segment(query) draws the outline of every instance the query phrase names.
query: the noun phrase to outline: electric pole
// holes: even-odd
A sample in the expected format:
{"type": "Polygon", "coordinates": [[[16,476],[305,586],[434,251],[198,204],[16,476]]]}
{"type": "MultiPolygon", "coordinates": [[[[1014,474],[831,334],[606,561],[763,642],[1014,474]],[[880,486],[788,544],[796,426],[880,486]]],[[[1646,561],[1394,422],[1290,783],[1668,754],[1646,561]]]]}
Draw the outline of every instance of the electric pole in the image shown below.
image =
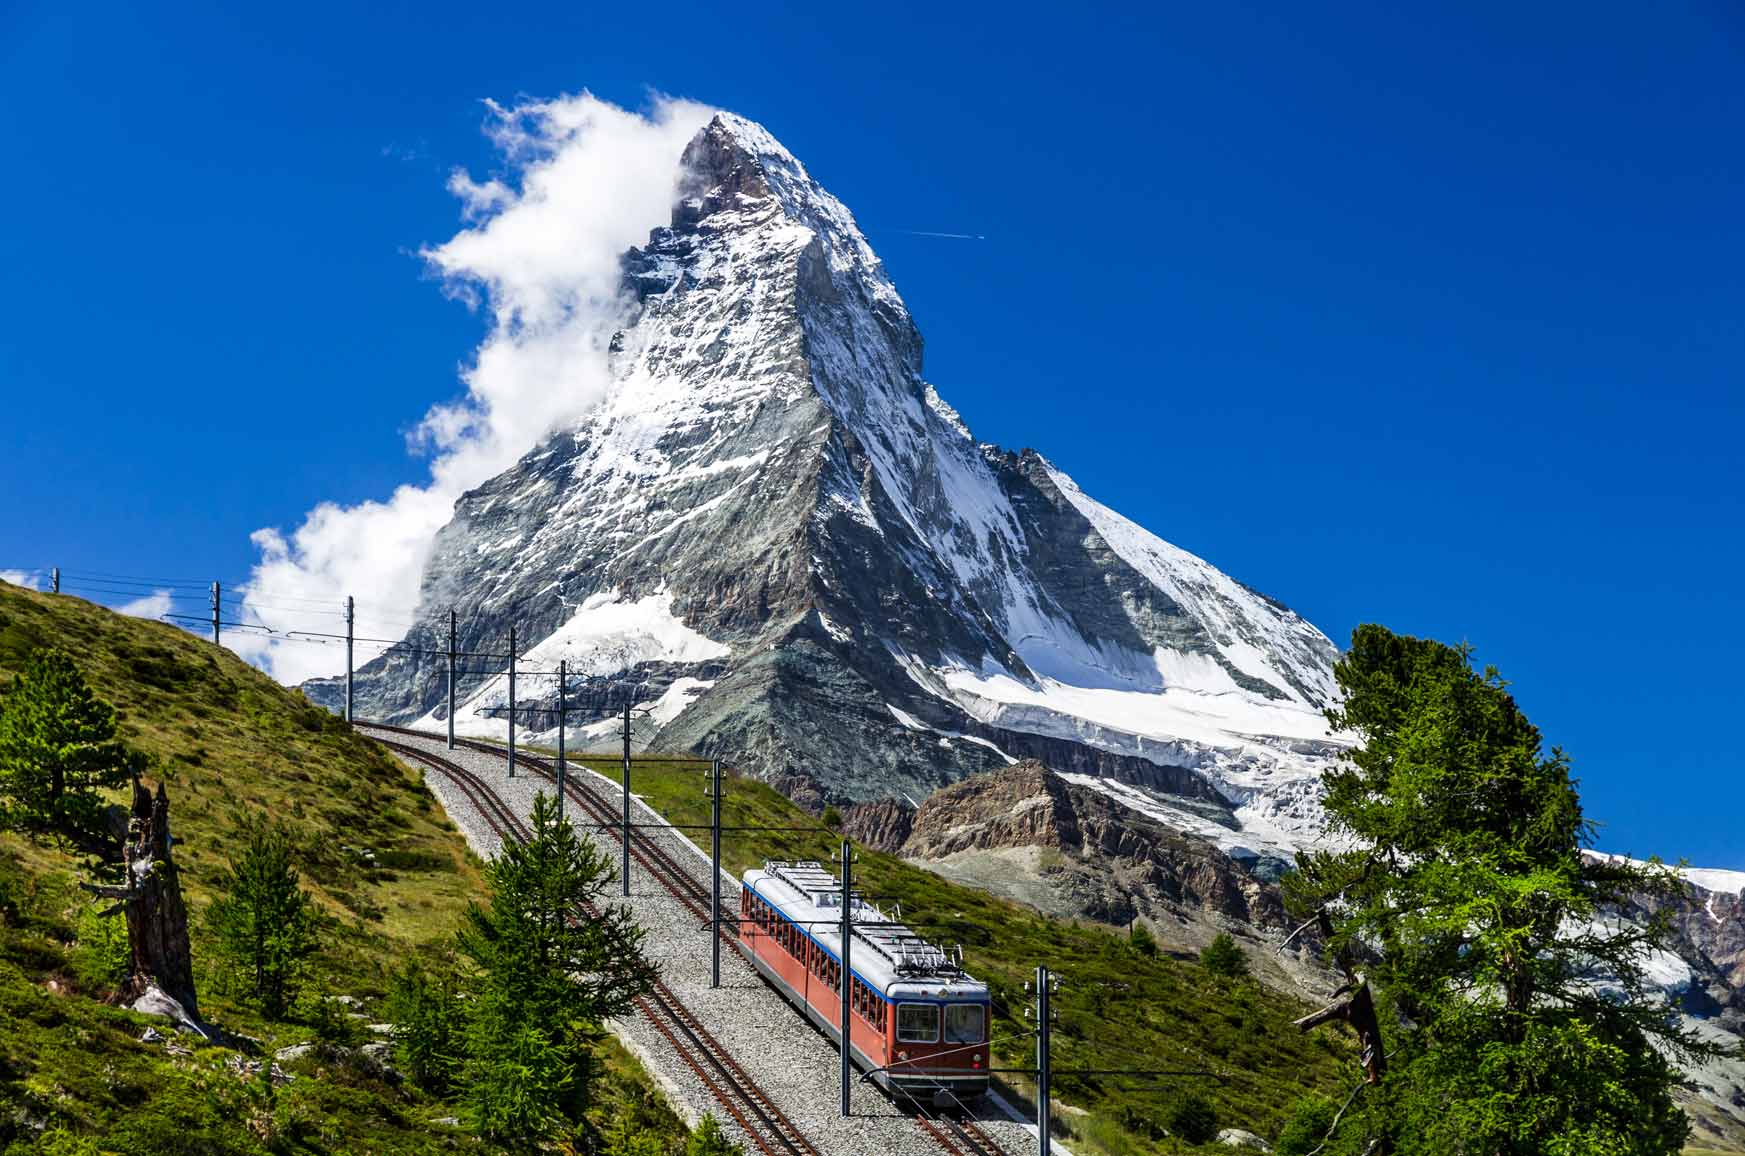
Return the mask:
{"type": "Polygon", "coordinates": [[[840,1113],[845,1119],[851,1115],[852,1065],[851,1054],[851,1000],[852,980],[851,957],[852,921],[852,843],[844,838],[840,850],[841,870],[840,987],[840,1113]]]}
{"type": "Polygon", "coordinates": [[[452,608],[449,615],[448,650],[447,723],[447,745],[450,750],[455,749],[455,724],[454,720],[456,688],[456,613],[452,608]]]}
{"type": "Polygon", "coordinates": [[[560,823],[564,821],[565,796],[566,792],[566,765],[565,744],[566,712],[565,691],[567,679],[567,661],[559,659],[557,705],[558,724],[556,772],[556,783],[558,818],[560,823]]]}
{"type": "Polygon", "coordinates": [[[711,823],[711,911],[710,924],[712,948],[711,971],[711,988],[720,987],[721,857],[721,761],[716,759],[711,762],[710,773],[711,823]]]}
{"type": "Polygon", "coordinates": [[[51,568],[51,594],[60,594],[60,571],[58,566],[51,568]]]}
{"type": "Polygon", "coordinates": [[[1040,1156],[1049,1156],[1051,1149],[1051,1103],[1050,1038],[1051,1018],[1050,995],[1054,980],[1047,966],[1038,966],[1036,970],[1036,999],[1037,1037],[1036,1061],[1037,1077],[1037,1120],[1040,1156]]]}
{"type": "Polygon", "coordinates": [[[628,689],[623,711],[621,780],[622,784],[622,834],[621,873],[622,895],[626,897],[630,895],[629,879],[631,816],[630,784],[631,762],[631,704],[628,689]]]}
{"type": "Polygon", "coordinates": [[[347,723],[351,723],[353,719],[354,691],[354,662],[353,657],[355,608],[353,596],[347,595],[345,607],[346,637],[346,669],[344,718],[347,723]]]}
{"type": "Polygon", "coordinates": [[[219,582],[213,581],[211,588],[211,613],[212,639],[215,646],[220,645],[220,617],[221,587],[219,582]]]}
{"type": "Polygon", "coordinates": [[[508,712],[508,777],[513,778],[515,774],[515,738],[516,680],[516,640],[515,629],[512,624],[509,628],[508,686],[509,707],[508,712]]]}

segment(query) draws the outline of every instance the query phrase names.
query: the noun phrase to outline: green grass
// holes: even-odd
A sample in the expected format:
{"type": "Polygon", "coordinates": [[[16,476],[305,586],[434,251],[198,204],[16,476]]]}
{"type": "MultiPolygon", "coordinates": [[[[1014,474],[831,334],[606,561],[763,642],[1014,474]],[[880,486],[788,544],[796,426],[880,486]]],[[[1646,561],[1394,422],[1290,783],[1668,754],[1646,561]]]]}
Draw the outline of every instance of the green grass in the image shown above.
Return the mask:
{"type": "MultiPolygon", "coordinates": [[[[1053,1039],[1054,1069],[1205,1070],[1213,1076],[1135,1077],[1059,1076],[1055,1099],[1086,1114],[1057,1113],[1083,1155],[1193,1151],[1163,1136],[1162,1120],[1173,1098],[1192,1088],[1212,1098],[1222,1125],[1273,1137],[1299,1098],[1312,1092],[1343,1098],[1354,1072],[1353,1045],[1326,1029],[1305,1037],[1289,1022],[1311,1009],[1251,982],[1223,982],[1194,963],[1140,955],[1117,929],[1051,920],[1017,904],[956,884],[892,856],[861,849],[856,884],[888,910],[899,902],[905,921],[947,947],[961,943],[970,972],[989,983],[995,1001],[994,1054],[1002,1068],[1032,1068],[1035,1046],[1022,1012],[1029,999],[1023,987],[1039,963],[1058,973],[1063,986],[1054,1002],[1060,1018],[1053,1039]]],[[[723,826],[806,827],[804,831],[723,833],[723,861],[736,874],[769,858],[832,860],[841,840],[764,783],[731,777],[724,790],[723,826]]],[[[702,767],[643,757],[632,764],[632,789],[666,818],[681,825],[709,822],[702,767]]],[[[576,760],[616,780],[618,763],[586,757],[576,760]]],[[[1033,1086],[1026,1076],[1011,1073],[1004,1078],[1021,1094],[1033,1086]]],[[[707,848],[707,832],[691,832],[694,841],[707,848]]]]}
{"type": "MultiPolygon", "coordinates": [[[[327,1033],[362,1032],[342,1015],[310,1015],[323,995],[360,998],[366,1020],[377,1020],[390,975],[412,953],[440,960],[467,901],[484,895],[481,868],[418,775],[328,714],[221,650],[165,624],[126,618],[72,597],[40,595],[0,583],[0,688],[38,646],[56,645],[71,655],[97,693],[118,707],[122,736],[152,757],[151,775],[166,782],[184,893],[188,899],[202,1013],[226,1030],[256,1038],[265,1053],[327,1033]],[[200,919],[241,822],[257,813],[287,822],[299,839],[298,869],[326,918],[325,947],[313,965],[301,1022],[270,1022],[226,990],[200,919]]],[[[180,1056],[136,1041],[150,1020],[103,1005],[104,980],[93,972],[79,930],[90,926],[74,860],[55,847],[0,834],[0,1152],[413,1153],[495,1150],[438,1121],[458,1110],[347,1060],[302,1059],[290,1066],[297,1079],[273,1093],[233,1070],[243,1057],[225,1048],[202,1047],[180,1056]]],[[[675,1146],[685,1132],[634,1059],[608,1041],[598,1051],[601,1073],[593,1118],[603,1125],[627,1111],[675,1146]]]]}

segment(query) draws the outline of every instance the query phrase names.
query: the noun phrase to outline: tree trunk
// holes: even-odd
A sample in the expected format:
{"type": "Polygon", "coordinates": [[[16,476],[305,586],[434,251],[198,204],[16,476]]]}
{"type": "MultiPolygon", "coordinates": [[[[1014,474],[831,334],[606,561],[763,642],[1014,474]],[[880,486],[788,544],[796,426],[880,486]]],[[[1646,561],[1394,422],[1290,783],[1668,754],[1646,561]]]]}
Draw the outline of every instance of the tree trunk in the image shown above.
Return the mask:
{"type": "Polygon", "coordinates": [[[130,973],[115,996],[117,1002],[131,1004],[154,985],[180,1004],[191,1020],[199,1020],[188,933],[188,915],[171,852],[167,797],[161,782],[154,795],[135,779],[127,855],[128,886],[123,897],[131,956],[130,973]]]}

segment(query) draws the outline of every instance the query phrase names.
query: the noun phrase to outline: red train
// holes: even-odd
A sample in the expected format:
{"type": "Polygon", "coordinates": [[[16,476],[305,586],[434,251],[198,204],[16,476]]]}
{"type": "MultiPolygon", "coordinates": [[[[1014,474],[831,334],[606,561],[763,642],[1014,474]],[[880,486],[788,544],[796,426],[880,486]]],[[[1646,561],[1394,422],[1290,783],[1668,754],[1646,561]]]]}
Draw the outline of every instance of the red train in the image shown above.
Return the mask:
{"type": "MultiPolygon", "coordinates": [[[[959,962],[856,895],[853,908],[851,1055],[853,1062],[887,1090],[946,1106],[982,1095],[988,1087],[990,1003],[987,987],[964,972],[959,962]]],[[[819,863],[772,861],[742,876],[740,936],[759,972],[833,1040],[839,1040],[842,889],[839,880],[819,863]]]]}

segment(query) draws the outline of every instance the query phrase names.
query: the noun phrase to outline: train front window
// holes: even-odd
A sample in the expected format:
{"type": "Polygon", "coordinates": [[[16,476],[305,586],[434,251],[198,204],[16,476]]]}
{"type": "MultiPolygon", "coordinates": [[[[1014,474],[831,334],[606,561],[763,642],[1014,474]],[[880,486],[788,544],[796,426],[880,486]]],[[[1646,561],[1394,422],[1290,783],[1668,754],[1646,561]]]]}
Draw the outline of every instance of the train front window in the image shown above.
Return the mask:
{"type": "Polygon", "coordinates": [[[945,1040],[950,1043],[977,1043],[983,1040],[984,1011],[980,1004],[955,1004],[947,1007],[945,1018],[945,1040]]]}
{"type": "Polygon", "coordinates": [[[939,1038],[940,1010],[937,1005],[929,1004],[900,1003],[897,1012],[897,1037],[900,1042],[929,1043],[937,1042],[939,1038]]]}

